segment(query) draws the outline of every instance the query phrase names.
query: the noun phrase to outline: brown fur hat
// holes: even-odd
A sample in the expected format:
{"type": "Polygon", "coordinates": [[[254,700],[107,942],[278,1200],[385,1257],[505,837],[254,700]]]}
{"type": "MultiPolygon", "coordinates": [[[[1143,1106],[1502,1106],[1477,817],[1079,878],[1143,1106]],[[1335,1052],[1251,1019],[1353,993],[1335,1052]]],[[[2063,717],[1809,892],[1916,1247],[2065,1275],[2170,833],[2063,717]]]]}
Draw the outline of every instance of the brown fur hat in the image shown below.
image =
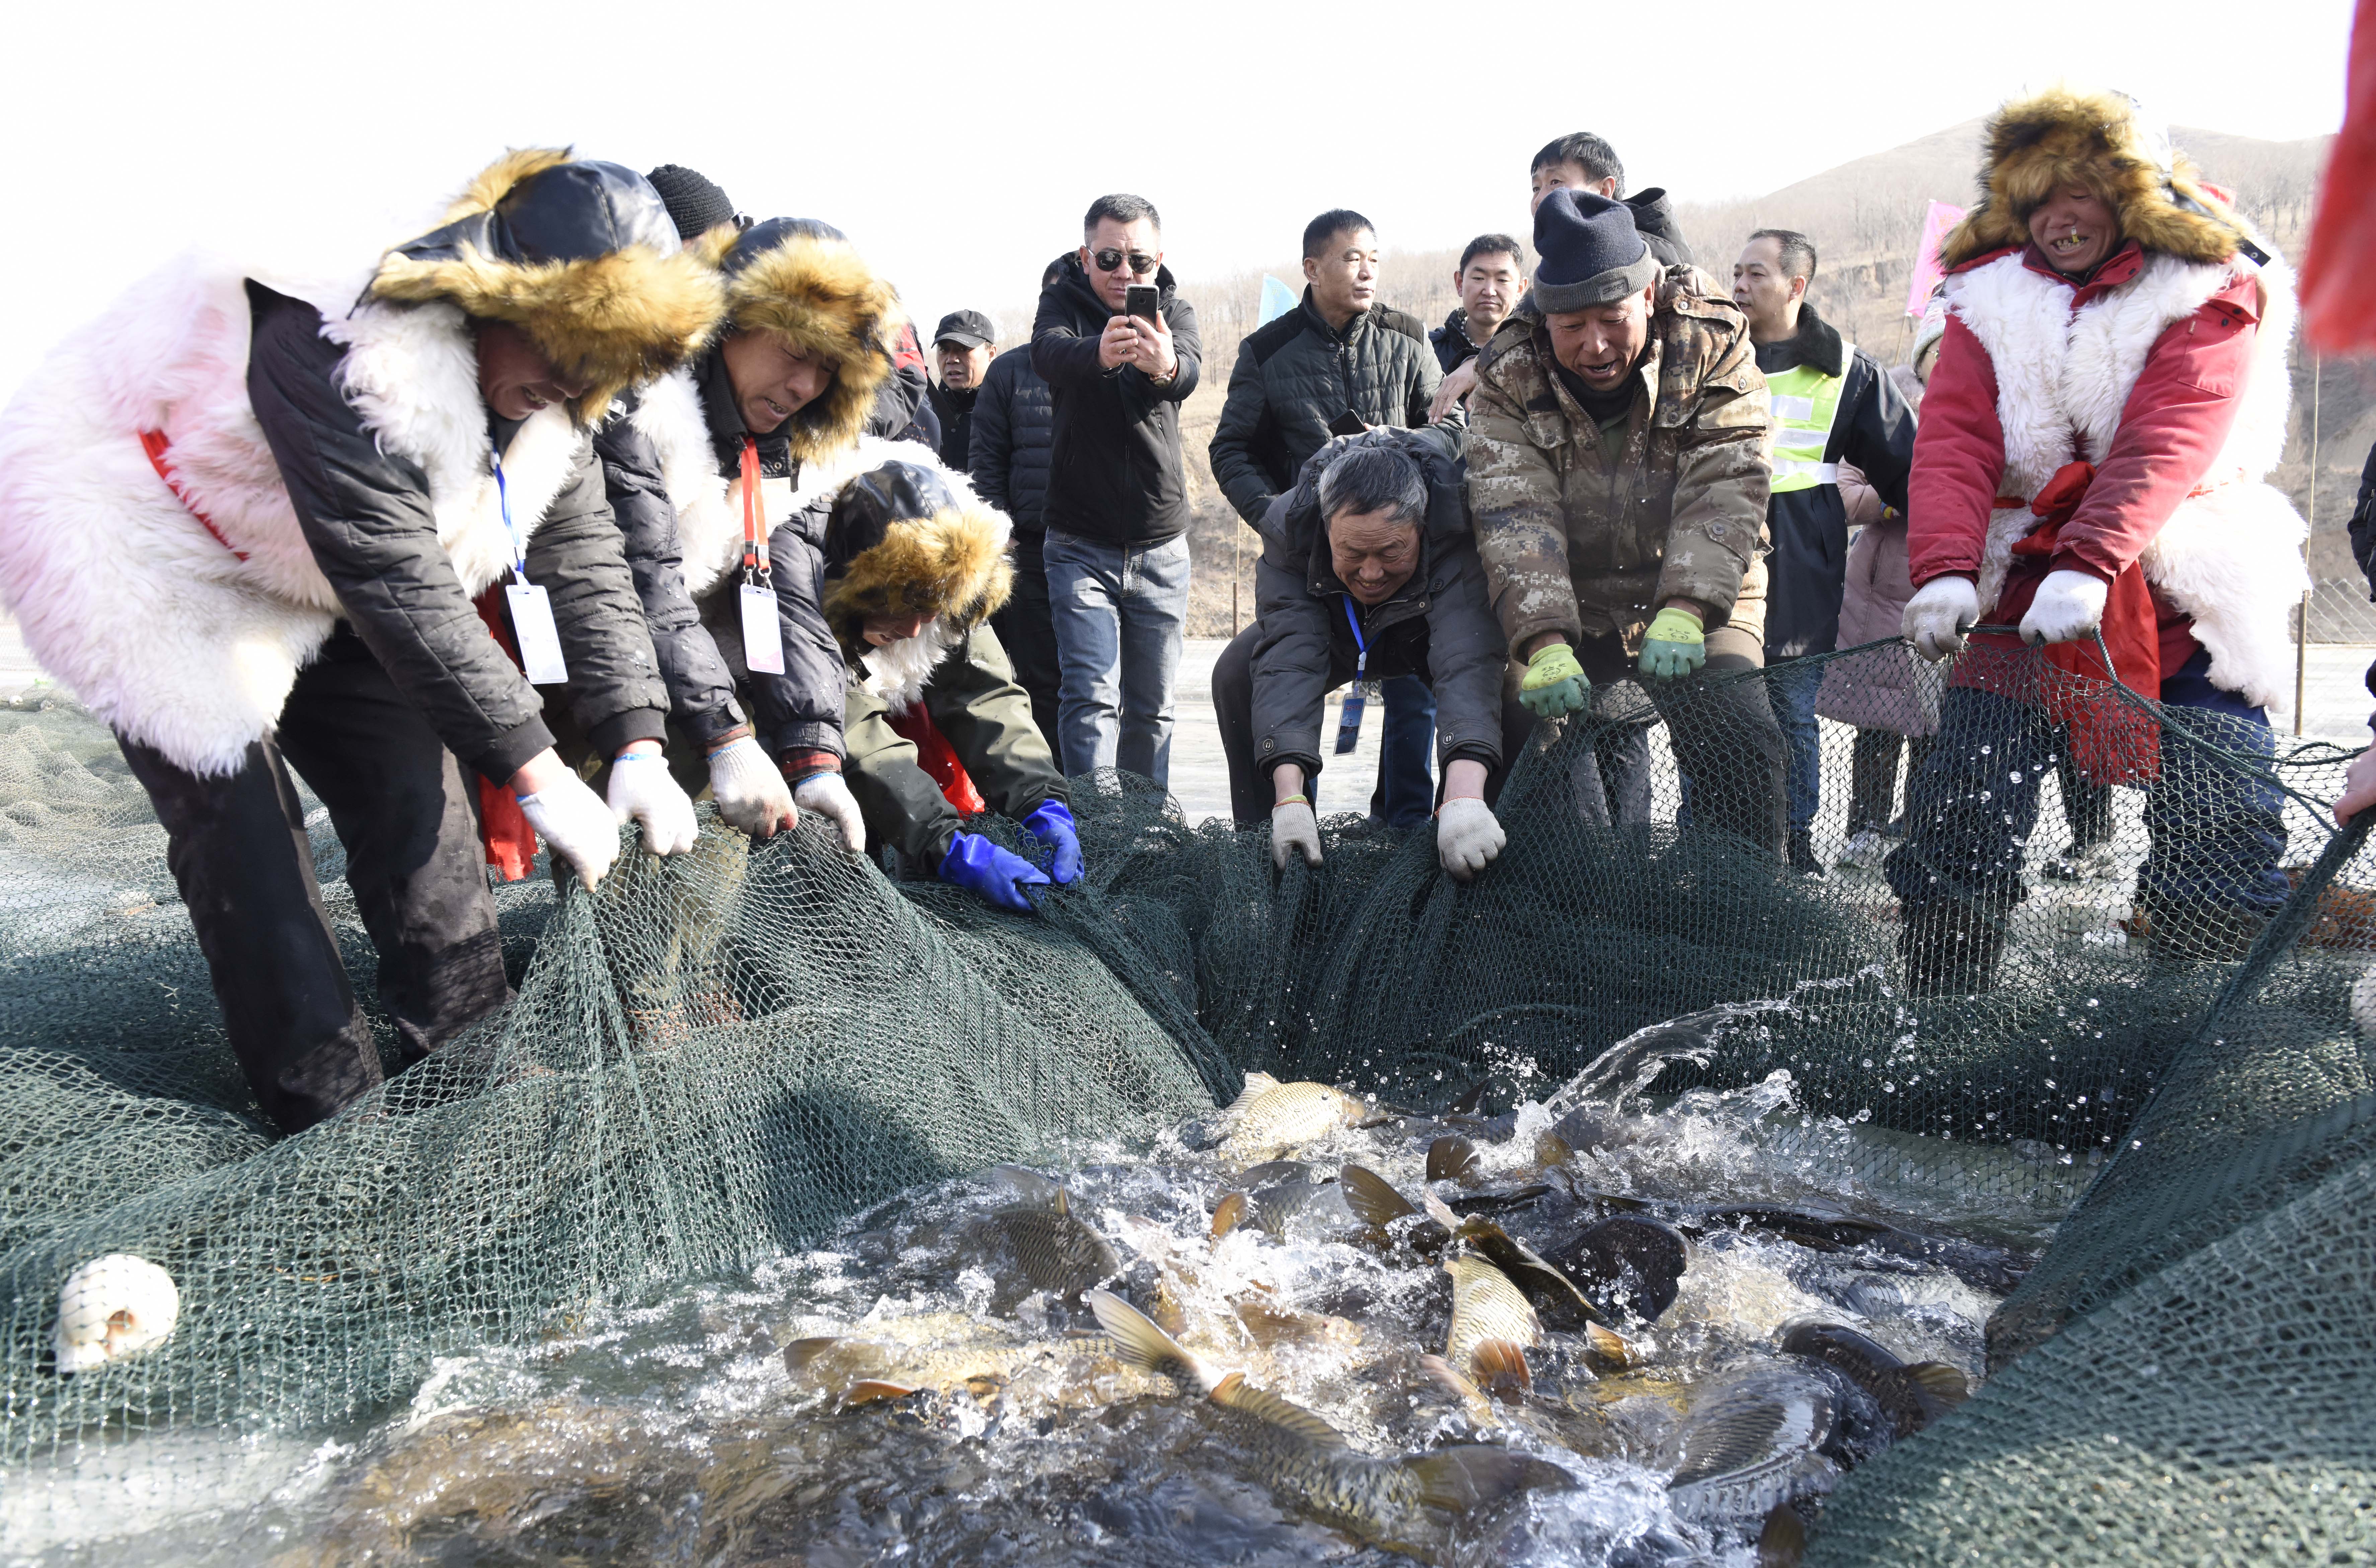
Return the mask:
{"type": "Polygon", "coordinates": [[[441,228],[386,253],[363,296],[366,301],[406,303],[449,302],[473,317],[507,322],[521,328],[563,374],[590,383],[577,412],[600,411],[621,390],[653,379],[683,360],[709,336],[725,311],[725,289],[717,269],[723,243],[683,247],[659,195],[642,176],[619,165],[574,159],[567,149],[516,149],[484,170],[449,207],[441,228]]]}
{"type": "Polygon", "coordinates": [[[936,464],[895,459],[848,481],[834,501],[823,539],[826,566],[822,609],[847,657],[864,654],[863,623],[868,615],[921,614],[941,619],[953,631],[969,631],[1007,603],[1014,576],[1005,548],[1008,528],[1002,515],[953,484],[936,464]]]}
{"type": "Polygon", "coordinates": [[[1942,261],[1951,270],[1991,251],[2029,243],[2028,216],[2054,189],[2075,183],[2092,187],[2114,209],[2123,236],[2145,248],[2202,264],[2232,258],[2248,230],[2225,202],[2203,188],[2196,169],[2180,154],[2164,162],[2163,149],[2138,117],[2137,104],[2121,93],[2057,87],[2005,102],[1987,124],[1980,200],[1942,244],[1942,261]]]}
{"type": "Polygon", "coordinates": [[[785,428],[792,458],[806,462],[850,445],[864,429],[878,390],[892,372],[892,353],[905,318],[895,289],[875,273],[838,230],[811,219],[771,218],[736,235],[724,260],[731,330],[772,333],[803,355],[830,361],[838,368],[828,390],[795,413],[785,428]]]}

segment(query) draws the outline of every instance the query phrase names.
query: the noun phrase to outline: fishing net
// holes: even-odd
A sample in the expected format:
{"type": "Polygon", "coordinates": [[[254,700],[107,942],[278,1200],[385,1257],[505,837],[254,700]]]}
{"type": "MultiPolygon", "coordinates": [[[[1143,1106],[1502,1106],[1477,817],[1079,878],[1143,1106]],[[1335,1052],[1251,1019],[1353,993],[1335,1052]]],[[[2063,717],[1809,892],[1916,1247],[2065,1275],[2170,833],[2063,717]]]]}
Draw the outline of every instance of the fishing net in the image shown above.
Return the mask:
{"type": "MultiPolygon", "coordinates": [[[[1482,1085],[1488,1110],[1544,1099],[1612,1043],[1663,1024],[1689,1049],[1656,1091],[1785,1084],[1767,1130],[1826,1171],[1842,1204],[1985,1232],[2060,1223],[2053,1245],[1990,1325],[1991,1383],[1966,1409],[1849,1475],[1817,1525],[1812,1559],[1831,1562],[2235,1561],[2372,1551],[2369,1154],[2376,1087],[2350,1002],[2376,936],[2376,868],[2325,813],[2349,754],[2070,675],[2026,651],[1969,652],[1942,680],[1893,643],[1673,688],[1604,687],[1588,713],[1538,729],[1497,804],[1508,847],[1472,885],[1443,877],[1429,834],[1330,819],[1322,866],[1273,870],[1265,831],[1189,822],[1159,788],[1112,774],[1075,782],[1087,877],[1023,918],[838,855],[820,825],[756,851],[711,825],[695,854],[662,865],[626,855],[598,896],[555,896],[544,876],[499,894],[517,1002],[329,1125],[276,1141],[232,1065],[152,818],[102,728],[67,703],[0,714],[0,1539],[38,1546],[118,1488],[221,1499],[256,1455],[351,1427],[410,1395],[443,1354],[565,1332],[592,1311],[781,1253],[897,1190],[998,1162],[1140,1140],[1228,1100],[1245,1069],[1352,1086],[1408,1109],[1437,1109],[1482,1085]],[[182,1320],[158,1350],[67,1378],[48,1364],[59,1286],[77,1263],[118,1251],[163,1264],[181,1287],[182,1320]],[[1800,768],[1808,876],[1775,857],[1776,725],[1821,710],[1800,768]]],[[[314,847],[359,994],[369,996],[372,957],[318,812],[314,847]]]]}

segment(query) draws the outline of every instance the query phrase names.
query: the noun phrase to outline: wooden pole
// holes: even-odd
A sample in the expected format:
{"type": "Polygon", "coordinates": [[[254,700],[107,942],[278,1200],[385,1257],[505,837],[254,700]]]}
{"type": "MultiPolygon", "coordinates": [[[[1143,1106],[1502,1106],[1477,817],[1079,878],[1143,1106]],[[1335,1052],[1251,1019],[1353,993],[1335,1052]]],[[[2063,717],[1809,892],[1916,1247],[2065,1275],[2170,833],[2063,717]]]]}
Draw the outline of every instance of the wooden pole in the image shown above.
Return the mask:
{"type": "MultiPolygon", "coordinates": [[[[2313,398],[2309,475],[2308,525],[2314,533],[2316,510],[2320,438],[2320,395],[2323,379],[2323,359],[2313,350],[2313,398]]],[[[2312,590],[2306,588],[2298,610],[2298,646],[2294,736],[2299,737],[2303,735],[2306,690],[2307,625],[2312,590]]]]}

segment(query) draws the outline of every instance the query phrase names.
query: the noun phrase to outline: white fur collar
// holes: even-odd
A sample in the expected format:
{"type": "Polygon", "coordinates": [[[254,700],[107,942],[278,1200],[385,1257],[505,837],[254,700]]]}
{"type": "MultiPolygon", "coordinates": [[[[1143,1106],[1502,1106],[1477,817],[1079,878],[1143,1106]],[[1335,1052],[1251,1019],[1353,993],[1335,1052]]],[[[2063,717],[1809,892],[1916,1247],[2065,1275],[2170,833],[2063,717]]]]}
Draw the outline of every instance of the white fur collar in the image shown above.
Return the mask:
{"type": "Polygon", "coordinates": [[[924,688],[951,650],[965,641],[966,634],[950,629],[944,620],[937,619],[927,623],[917,635],[869,652],[861,658],[866,674],[858,685],[878,699],[895,714],[906,713],[920,701],[924,688]]]}

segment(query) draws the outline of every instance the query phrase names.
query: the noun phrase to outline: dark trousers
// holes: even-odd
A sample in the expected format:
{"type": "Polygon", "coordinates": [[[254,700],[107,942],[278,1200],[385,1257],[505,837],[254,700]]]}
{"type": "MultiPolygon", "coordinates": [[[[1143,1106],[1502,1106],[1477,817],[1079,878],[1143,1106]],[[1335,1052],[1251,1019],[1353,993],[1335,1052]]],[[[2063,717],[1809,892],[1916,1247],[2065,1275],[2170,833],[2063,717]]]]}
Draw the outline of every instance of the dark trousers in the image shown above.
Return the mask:
{"type": "Polygon", "coordinates": [[[1769,660],[1768,697],[1786,741],[1788,826],[1793,834],[1810,831],[1821,805],[1821,735],[1814,705],[1824,666],[1813,658],[1793,658],[1769,660]]]}
{"type": "MultiPolygon", "coordinates": [[[[1268,822],[1275,801],[1267,767],[1257,767],[1253,715],[1252,651],[1259,622],[1241,631],[1215,661],[1211,692],[1230,772],[1233,818],[1241,827],[1268,822]]],[[[1502,764],[1489,771],[1483,793],[1488,804],[1497,801],[1503,782],[1525,744],[1534,721],[1531,714],[1516,701],[1505,701],[1503,708],[1502,764]]],[[[1415,824],[1423,824],[1432,810],[1441,786],[1440,778],[1415,824]]],[[[1339,681],[1349,678],[1349,670],[1336,673],[1339,681]]]]}
{"type": "Polygon", "coordinates": [[[1433,810],[1435,791],[1429,766],[1433,748],[1436,703],[1427,682],[1415,676],[1396,676],[1381,681],[1381,704],[1384,711],[1378,777],[1371,801],[1370,814],[1399,831],[1424,825],[1433,810]]]}
{"type": "Polygon", "coordinates": [[[1058,723],[1058,697],[1061,679],[1045,572],[1040,556],[1040,535],[1017,533],[1013,593],[1007,604],[991,617],[992,625],[1011,663],[1016,681],[1029,696],[1034,723],[1047,741],[1051,756],[1062,759],[1058,723]]]}
{"type": "MultiPolygon", "coordinates": [[[[1666,722],[1679,772],[1688,781],[1693,824],[1728,831],[1780,856],[1786,843],[1786,744],[1763,681],[1741,680],[1715,686],[1699,679],[1677,682],[1643,679],[1640,685],[1666,722]]],[[[1757,637],[1728,625],[1706,634],[1705,673],[1715,677],[1763,668],[1763,651],[1757,637]]],[[[1574,647],[1575,657],[1595,688],[1637,678],[1635,665],[1617,636],[1585,636],[1574,647]]],[[[1579,808],[1587,820],[1608,821],[1605,775],[1573,790],[1579,808]]]]}
{"type": "Polygon", "coordinates": [[[2057,732],[2058,754],[2056,768],[2063,818],[2071,834],[2073,851],[2084,850],[2109,839],[2113,833],[2111,787],[2086,780],[2072,759],[2067,732],[2057,732]]]}
{"type": "Polygon", "coordinates": [[[1885,830],[1895,819],[1900,753],[1907,755],[1908,775],[1919,772],[1932,742],[1930,737],[1907,737],[1891,729],[1861,728],[1857,731],[1851,753],[1851,793],[1847,833],[1852,837],[1863,829],[1885,830]]]}
{"type": "Polygon", "coordinates": [[[510,998],[478,831],[476,786],[352,633],[341,628],[320,660],[299,675],[274,738],[252,744],[241,771],[226,778],[198,778],[144,745],[118,738],[169,835],[168,860],[208,961],[230,1043],[265,1114],[290,1134],[325,1119],[382,1081],[381,1055],[346,974],[315,873],[291,767],[325,803],[348,856],[347,880],[379,955],[378,991],[399,1032],[398,1058],[409,1066],[510,998]]]}
{"type": "MultiPolygon", "coordinates": [[[[1885,863],[1890,885],[1907,904],[1953,900],[2005,909],[2027,895],[2019,871],[2037,819],[2044,774],[2068,751],[2067,732],[2049,722],[2041,709],[1992,691],[1950,685],[1942,701],[1940,736],[1908,788],[1908,838],[1885,863]]],[[[2153,904],[2273,914],[2290,890],[2278,864],[2287,843],[2281,791],[2215,760],[2203,745],[2165,735],[2144,812],[2151,847],[2138,876],[2139,900],[2153,904]]],[[[2185,723],[2212,746],[2265,760],[2275,755],[2275,738],[2262,710],[2208,682],[2208,652],[2202,651],[2162,683],[2158,693],[2163,707],[2182,710],[2185,723]]]]}

